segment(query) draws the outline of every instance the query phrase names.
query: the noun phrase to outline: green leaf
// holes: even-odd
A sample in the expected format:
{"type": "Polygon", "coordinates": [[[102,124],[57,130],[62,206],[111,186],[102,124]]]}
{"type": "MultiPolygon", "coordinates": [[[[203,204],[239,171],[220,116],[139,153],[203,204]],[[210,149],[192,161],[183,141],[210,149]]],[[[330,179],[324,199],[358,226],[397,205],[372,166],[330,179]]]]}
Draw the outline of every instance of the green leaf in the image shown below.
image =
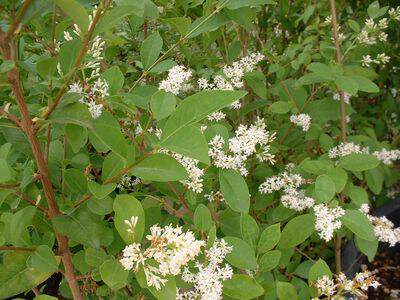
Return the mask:
{"type": "Polygon", "coordinates": [[[163,132],[161,140],[162,142],[168,139],[175,134],[179,135],[179,131],[183,128],[187,126],[198,122],[205,118],[210,114],[227,106],[245,96],[248,93],[241,91],[211,90],[213,91],[202,91],[188,97],[180,104],[172,115],[168,119],[163,129],[163,132]]]}
{"type": "Polygon", "coordinates": [[[374,156],[369,154],[359,153],[354,153],[347,155],[340,159],[339,166],[347,170],[355,172],[359,172],[368,170],[376,168],[379,165],[380,161],[374,156]]]}
{"type": "Polygon", "coordinates": [[[50,58],[46,57],[48,58],[43,58],[39,60],[38,61],[36,64],[36,68],[40,76],[45,79],[52,76],[55,72],[57,67],[57,63],[58,63],[57,59],[53,57],[50,58]]]}
{"type": "Polygon", "coordinates": [[[299,299],[298,296],[296,289],[291,283],[285,282],[279,282],[279,280],[276,284],[277,294],[279,300],[295,300],[299,299]]]}
{"type": "Polygon", "coordinates": [[[100,266],[108,259],[108,255],[106,253],[103,249],[98,249],[90,248],[90,247],[85,249],[85,262],[90,266],[98,268],[100,266]]]}
{"type": "Polygon", "coordinates": [[[348,176],[346,171],[339,167],[338,167],[330,169],[326,174],[331,178],[335,185],[335,189],[336,193],[340,193],[344,188],[347,182],[348,176]]]}
{"type": "Polygon", "coordinates": [[[0,183],[4,183],[12,179],[12,172],[6,160],[2,158],[0,160],[0,183]]]}
{"type": "Polygon", "coordinates": [[[365,173],[365,178],[367,182],[367,184],[369,188],[374,194],[378,195],[381,193],[383,185],[384,179],[384,174],[382,169],[378,167],[374,169],[368,170],[365,173]]]}
{"type": "Polygon", "coordinates": [[[27,267],[26,262],[30,253],[14,251],[7,251],[2,258],[2,263],[0,266],[0,299],[5,299],[19,294],[40,284],[50,277],[52,273],[42,272],[36,269],[27,267]]]}
{"type": "Polygon", "coordinates": [[[147,37],[143,42],[141,45],[140,50],[140,55],[143,66],[143,69],[148,70],[150,67],[157,59],[158,58],[163,46],[163,41],[159,33],[155,32],[147,37]]]}
{"type": "Polygon", "coordinates": [[[150,156],[145,159],[134,167],[131,171],[132,174],[144,180],[164,182],[173,181],[186,180],[188,177],[187,173],[184,167],[173,158],[171,156],[164,154],[158,153],[150,156]]]}
{"type": "Polygon", "coordinates": [[[351,78],[357,82],[358,86],[358,90],[369,93],[378,93],[379,91],[379,87],[373,82],[369,79],[365,77],[361,76],[351,76],[351,78]]]}
{"type": "Polygon", "coordinates": [[[220,169],[219,173],[220,189],[225,200],[229,207],[233,210],[237,212],[248,213],[250,205],[250,196],[248,188],[246,182],[243,178],[237,171],[228,169],[220,169]]]}
{"type": "Polygon", "coordinates": [[[229,263],[235,267],[245,270],[250,269],[248,270],[253,270],[257,268],[257,263],[254,251],[246,242],[236,237],[228,236],[223,239],[232,247],[232,251],[228,254],[227,253],[226,259],[229,263]]]}
{"type": "Polygon", "coordinates": [[[101,76],[107,83],[108,85],[108,91],[110,95],[114,95],[117,94],[120,89],[122,89],[124,82],[124,76],[118,66],[113,66],[105,71],[101,76]]]}
{"type": "Polygon", "coordinates": [[[60,48],[59,57],[58,61],[59,60],[61,71],[64,75],[68,74],[71,70],[75,62],[81,47],[81,41],[78,39],[73,39],[75,40],[68,41],[62,44],[60,48]]]}
{"type": "Polygon", "coordinates": [[[260,296],[264,294],[264,290],[262,286],[253,278],[247,275],[241,274],[234,274],[231,279],[229,279],[223,282],[223,294],[224,294],[234,299],[238,299],[243,300],[252,299],[260,296]]]}
{"type": "Polygon", "coordinates": [[[194,224],[197,229],[203,231],[203,232],[208,231],[211,227],[213,223],[210,211],[209,210],[204,204],[199,204],[196,209],[194,213],[194,224]]]}
{"type": "Polygon", "coordinates": [[[38,270],[45,273],[53,273],[57,271],[58,267],[58,263],[54,254],[52,250],[46,245],[41,245],[36,248],[36,250],[32,254],[28,260],[28,266],[30,267],[38,270]]]}
{"type": "Polygon", "coordinates": [[[160,120],[165,118],[172,114],[174,112],[176,104],[176,98],[174,94],[166,92],[162,90],[158,91],[152,95],[150,102],[150,107],[154,117],[156,120],[160,120]]]}
{"type": "Polygon", "coordinates": [[[108,195],[115,189],[116,185],[115,183],[112,183],[104,185],[98,183],[94,181],[90,180],[88,183],[88,187],[90,192],[98,199],[102,199],[106,197],[108,195]]]}
{"type": "Polygon", "coordinates": [[[327,202],[331,200],[334,197],[335,193],[335,184],[331,178],[327,175],[319,175],[316,180],[315,185],[315,189],[316,199],[320,202],[327,202]]]}
{"type": "Polygon", "coordinates": [[[33,299],[36,300],[58,300],[58,298],[51,296],[42,294],[42,295],[37,296],[33,299]]]}
{"type": "Polygon", "coordinates": [[[93,36],[96,36],[100,34],[117,25],[125,19],[128,16],[134,15],[140,17],[144,14],[144,6],[138,1],[130,1],[128,5],[124,5],[116,6],[106,12],[101,18],[96,26],[93,36]]]}
{"type": "Polygon", "coordinates": [[[371,241],[365,240],[357,236],[355,236],[355,244],[358,250],[360,251],[367,256],[369,261],[371,262],[373,261],[378,249],[379,242],[378,241],[376,237],[373,241],[371,241]]]}
{"type": "Polygon", "coordinates": [[[332,164],[330,161],[324,160],[311,160],[307,158],[302,162],[299,166],[302,170],[311,174],[314,174],[319,175],[324,174],[327,170],[331,168],[332,164]]]}
{"type": "Polygon", "coordinates": [[[272,270],[277,266],[278,266],[281,256],[281,251],[277,250],[267,251],[261,258],[260,261],[260,270],[263,272],[267,272],[272,270]]]}
{"type": "Polygon", "coordinates": [[[367,192],[362,188],[351,184],[351,185],[348,186],[347,193],[351,200],[355,205],[359,207],[360,206],[363,204],[369,204],[369,198],[367,192]]]}
{"type": "Polygon", "coordinates": [[[253,247],[254,248],[257,244],[258,239],[260,231],[260,230],[256,221],[248,214],[241,214],[240,223],[241,233],[243,240],[253,247]]]}
{"type": "Polygon", "coordinates": [[[111,178],[117,174],[125,165],[123,161],[119,156],[112,152],[110,152],[106,157],[103,162],[102,169],[102,174],[101,176],[103,181],[104,181],[111,178]]]}
{"type": "Polygon", "coordinates": [[[375,19],[380,17],[385,14],[388,9],[388,6],[387,6],[380,8],[379,2],[378,1],[374,1],[374,2],[370,4],[367,10],[367,12],[369,16],[371,19],[375,19]]]}
{"type": "Polygon", "coordinates": [[[118,122],[109,112],[103,111],[102,115],[98,118],[93,120],[93,125],[90,129],[95,136],[105,145],[116,154],[119,155],[122,160],[125,160],[128,146],[126,141],[122,133],[118,122]]]}
{"type": "Polygon", "coordinates": [[[187,33],[188,29],[189,28],[191,23],[191,19],[186,17],[176,17],[172,18],[167,18],[160,20],[170,25],[173,29],[177,31],[183,36],[187,33]]]}
{"type": "Polygon", "coordinates": [[[251,6],[251,7],[260,5],[271,4],[275,4],[275,1],[271,0],[231,0],[227,3],[226,7],[229,9],[237,9],[243,7],[251,6]]]}
{"type": "Polygon", "coordinates": [[[257,246],[257,250],[259,254],[264,253],[274,248],[278,243],[281,237],[280,227],[280,223],[278,223],[268,227],[262,232],[257,246]]]}
{"type": "Polygon", "coordinates": [[[89,17],[85,9],[78,1],[74,0],[53,0],[54,3],[65,13],[77,24],[83,34],[86,34],[89,24],[89,17]]]}
{"type": "Polygon", "coordinates": [[[72,240],[89,247],[98,248],[102,245],[107,245],[110,243],[109,239],[110,229],[105,224],[103,216],[93,214],[87,207],[82,206],[71,213],[58,216],[52,219],[53,224],[58,232],[69,237],[72,240]]]}
{"type": "Polygon", "coordinates": [[[67,138],[68,143],[70,144],[74,153],[76,153],[86,144],[88,137],[88,133],[86,128],[84,127],[73,124],[67,124],[65,128],[65,130],[67,138]]]}
{"type": "Polygon", "coordinates": [[[334,80],[339,90],[349,93],[352,95],[356,95],[357,92],[359,88],[358,83],[352,76],[339,76],[334,79],[334,80]]]}
{"type": "Polygon", "coordinates": [[[287,223],[282,232],[281,237],[279,244],[279,248],[291,248],[296,246],[300,244],[306,240],[315,231],[314,224],[314,216],[310,214],[305,214],[293,218],[287,223]]]}
{"type": "Polygon", "coordinates": [[[208,153],[208,145],[204,135],[201,132],[199,128],[193,125],[189,125],[179,130],[179,134],[175,134],[164,140],[160,143],[160,147],[173,151],[188,157],[196,159],[206,164],[210,164],[210,159],[208,153]]]}
{"type": "Polygon", "coordinates": [[[318,259],[318,261],[314,263],[314,264],[310,269],[308,275],[309,282],[315,282],[320,278],[325,275],[326,275],[330,278],[332,277],[332,273],[329,267],[326,262],[322,259],[318,259]]]}
{"type": "Polygon", "coordinates": [[[188,39],[189,39],[193,38],[203,33],[208,33],[216,30],[230,21],[227,17],[221,14],[217,14],[215,15],[210,17],[208,16],[204,16],[196,19],[190,26],[187,33],[192,32],[188,35],[188,39]]]}
{"type": "Polygon", "coordinates": [[[279,114],[285,114],[290,111],[291,107],[291,103],[290,102],[282,101],[277,101],[272,104],[269,109],[270,109],[272,113],[279,114]]]}
{"type": "Polygon", "coordinates": [[[104,197],[106,198],[100,199],[93,197],[87,201],[87,206],[92,213],[103,216],[110,213],[113,211],[113,203],[114,199],[108,196],[104,197]]]}
{"type": "Polygon", "coordinates": [[[64,173],[65,185],[67,189],[70,193],[77,194],[85,194],[87,190],[87,181],[82,171],[74,168],[69,168],[71,169],[66,169],[64,173]]]}
{"type": "Polygon", "coordinates": [[[11,60],[5,60],[1,63],[0,68],[0,73],[6,73],[13,69],[15,65],[13,61],[11,60]]]}
{"type": "Polygon", "coordinates": [[[375,239],[374,229],[371,223],[365,215],[361,212],[357,210],[346,210],[345,215],[341,217],[341,220],[344,226],[345,226],[356,235],[362,239],[369,241],[374,241],[375,239]]]}
{"type": "Polygon", "coordinates": [[[129,271],[125,270],[118,260],[111,259],[106,261],[100,266],[100,274],[101,278],[107,285],[109,287],[114,290],[115,290],[119,289],[123,287],[127,284],[128,280],[129,271]]]}
{"type": "Polygon", "coordinates": [[[145,221],[145,217],[143,208],[140,202],[134,197],[130,195],[126,195],[120,194],[115,198],[113,206],[113,210],[115,211],[114,224],[118,232],[122,238],[127,244],[135,242],[140,242],[142,238],[144,231],[145,221]],[[131,217],[139,217],[136,225],[134,228],[134,234],[127,231],[130,227],[126,224],[125,220],[131,221],[131,217]]]}
{"type": "Polygon", "coordinates": [[[11,239],[11,243],[15,246],[25,247],[31,245],[31,239],[28,228],[33,222],[36,212],[36,208],[32,206],[29,206],[21,209],[11,216],[11,217],[8,221],[10,228],[10,232],[12,232],[11,239]]]}

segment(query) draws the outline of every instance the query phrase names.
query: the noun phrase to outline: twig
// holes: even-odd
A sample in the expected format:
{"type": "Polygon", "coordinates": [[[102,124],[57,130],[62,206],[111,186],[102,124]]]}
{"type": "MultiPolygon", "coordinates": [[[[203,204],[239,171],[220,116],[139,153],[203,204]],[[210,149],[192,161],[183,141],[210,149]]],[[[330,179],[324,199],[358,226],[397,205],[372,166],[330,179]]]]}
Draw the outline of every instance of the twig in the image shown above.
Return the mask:
{"type": "Polygon", "coordinates": [[[33,252],[37,249],[36,248],[32,247],[23,247],[7,246],[0,246],[0,251],[14,251],[29,252],[33,252]]]}
{"type": "MultiPolygon", "coordinates": [[[[336,9],[335,0],[330,0],[330,4],[332,21],[333,32],[334,42],[336,50],[336,59],[339,66],[343,65],[342,64],[342,55],[340,47],[339,35],[338,30],[337,14],[336,9]]],[[[344,95],[343,91],[340,91],[340,118],[341,138],[342,142],[346,144],[346,115],[345,108],[344,95]]],[[[341,271],[341,236],[337,235],[334,242],[335,250],[335,262],[336,272],[338,275],[341,271]]]]}
{"type": "Polygon", "coordinates": [[[15,32],[25,14],[30,5],[32,1],[33,0],[25,0],[21,7],[19,12],[15,19],[14,20],[11,26],[7,32],[4,37],[4,41],[7,42],[15,32]]]}
{"type": "Polygon", "coordinates": [[[93,20],[89,29],[83,41],[82,46],[73,66],[67,75],[64,83],[58,92],[53,103],[51,104],[43,115],[44,120],[49,118],[49,117],[59,104],[63,96],[66,91],[73,76],[80,65],[83,59],[86,54],[88,49],[88,45],[91,39],[96,26],[99,21],[104,8],[106,8],[104,4],[105,1],[101,1],[103,5],[99,5],[95,13],[93,20]]]}
{"type": "MultiPolygon", "coordinates": [[[[13,93],[21,114],[21,127],[25,133],[31,146],[32,152],[35,159],[46,198],[49,209],[48,214],[50,219],[55,217],[61,214],[58,208],[50,177],[49,167],[44,157],[39,140],[26,103],[20,80],[20,75],[17,67],[18,63],[17,47],[14,41],[9,42],[4,33],[0,31],[0,50],[5,60],[14,60],[14,68],[7,73],[8,81],[11,85],[13,93]]],[[[62,259],[65,269],[65,278],[69,285],[73,298],[77,300],[83,300],[83,298],[78,283],[75,278],[75,273],[71,254],[68,243],[68,238],[55,231],[59,247],[62,254],[62,259]]]]}
{"type": "Polygon", "coordinates": [[[5,109],[1,108],[0,109],[0,114],[7,118],[9,120],[13,122],[17,127],[21,127],[20,122],[20,120],[15,116],[7,112],[5,109]]]}

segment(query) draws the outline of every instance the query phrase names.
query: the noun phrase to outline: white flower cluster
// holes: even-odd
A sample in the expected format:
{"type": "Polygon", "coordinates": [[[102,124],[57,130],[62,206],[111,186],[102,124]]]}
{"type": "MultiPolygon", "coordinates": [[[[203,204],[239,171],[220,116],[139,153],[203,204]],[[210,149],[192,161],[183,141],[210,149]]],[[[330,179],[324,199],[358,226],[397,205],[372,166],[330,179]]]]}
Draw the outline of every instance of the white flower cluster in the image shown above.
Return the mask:
{"type": "Polygon", "coordinates": [[[394,228],[394,224],[390,220],[385,217],[379,217],[373,216],[369,214],[370,208],[368,204],[361,204],[360,211],[364,213],[370,221],[374,227],[374,231],[375,235],[380,242],[385,242],[389,243],[391,247],[395,246],[400,240],[400,228],[394,228]]]}
{"type": "Polygon", "coordinates": [[[392,163],[392,162],[400,159],[400,150],[396,149],[397,150],[386,150],[385,148],[380,151],[376,151],[372,153],[375,156],[381,161],[385,164],[388,165],[392,163]]]}
{"type": "MultiPolygon", "coordinates": [[[[331,279],[329,276],[325,275],[319,278],[316,282],[312,284],[317,289],[318,297],[325,296],[329,299],[342,299],[345,294],[349,293],[353,294],[362,299],[366,299],[366,293],[369,287],[377,288],[380,284],[376,280],[375,276],[372,272],[368,271],[364,271],[356,274],[354,278],[350,280],[346,278],[345,274],[341,273],[335,275],[335,279],[331,279]]],[[[315,299],[320,299],[318,298],[312,298],[315,299]]]]}
{"type": "MultiPolygon", "coordinates": [[[[343,91],[343,95],[344,101],[345,103],[350,104],[350,102],[351,94],[344,92],[343,91]]],[[[339,101],[340,101],[340,93],[334,93],[333,95],[333,99],[339,101]]]]}
{"type": "Polygon", "coordinates": [[[333,159],[338,158],[354,153],[368,153],[369,149],[365,147],[364,148],[358,145],[351,142],[347,142],[349,143],[342,143],[334,147],[329,150],[329,158],[333,159]]]}
{"type": "Polygon", "coordinates": [[[271,133],[266,130],[266,126],[263,119],[258,118],[256,122],[249,126],[241,124],[235,132],[235,136],[229,139],[228,144],[229,150],[227,155],[223,148],[225,143],[224,139],[219,135],[216,135],[209,143],[210,147],[209,152],[209,156],[212,158],[214,166],[225,169],[234,169],[239,171],[245,177],[248,173],[248,172],[245,166],[246,161],[249,157],[257,152],[257,145],[261,146],[260,152],[261,154],[256,157],[264,161],[268,161],[273,164],[274,162],[274,155],[270,153],[270,148],[269,144],[275,139],[275,133],[271,133]]]}
{"type": "Polygon", "coordinates": [[[123,175],[117,184],[117,188],[121,190],[130,190],[134,188],[137,185],[141,183],[141,181],[140,179],[136,177],[132,177],[126,174],[124,175],[123,175]]]}
{"type": "MultiPolygon", "coordinates": [[[[199,89],[204,90],[233,90],[236,88],[240,89],[244,87],[243,77],[247,73],[253,71],[258,63],[264,59],[264,55],[260,53],[252,53],[232,63],[232,65],[224,66],[222,71],[224,76],[220,75],[215,76],[213,81],[211,82],[204,78],[199,78],[198,83],[199,89]]],[[[236,109],[242,108],[240,101],[236,101],[231,104],[231,108],[236,109]]]]}
{"type": "Polygon", "coordinates": [[[353,153],[360,153],[371,154],[378,158],[381,162],[387,165],[391,164],[395,161],[400,159],[400,150],[396,149],[397,150],[388,150],[384,148],[379,151],[375,151],[371,153],[368,147],[362,147],[359,145],[349,142],[347,143],[342,143],[336,146],[329,150],[329,157],[332,159],[343,157],[349,155],[353,153]]]}
{"type": "Polygon", "coordinates": [[[388,35],[386,34],[384,30],[388,27],[388,22],[387,18],[382,18],[384,19],[379,20],[378,24],[375,24],[374,20],[370,19],[365,20],[365,25],[363,29],[359,34],[357,38],[360,43],[363,44],[368,45],[372,45],[376,44],[378,40],[382,42],[386,42],[387,40],[388,35]]]}
{"type": "Polygon", "coordinates": [[[199,162],[198,160],[188,157],[187,157],[175,152],[172,152],[166,149],[160,149],[158,152],[168,154],[174,158],[186,169],[189,179],[181,182],[184,184],[195,193],[201,193],[203,190],[203,180],[204,170],[197,166],[199,162]]]}
{"type": "MultiPolygon", "coordinates": [[[[232,251],[232,247],[227,244],[223,239],[219,240],[216,240],[211,248],[205,251],[205,263],[196,262],[196,267],[197,271],[193,273],[186,267],[182,275],[182,279],[186,282],[193,284],[197,295],[196,299],[205,300],[218,300],[222,299],[222,295],[223,281],[231,278],[233,274],[232,267],[228,264],[222,265],[226,255],[232,251]]],[[[176,299],[189,299],[180,297],[176,299]]]]}
{"type": "Polygon", "coordinates": [[[340,207],[330,208],[325,204],[317,204],[313,208],[316,218],[315,228],[320,238],[326,241],[330,241],[333,237],[334,231],[340,229],[342,224],[340,219],[345,213],[344,209],[340,207]]]}
{"type": "Polygon", "coordinates": [[[281,190],[283,190],[283,194],[281,197],[281,201],[284,206],[291,209],[298,211],[302,211],[313,206],[315,202],[313,198],[305,196],[304,190],[300,190],[300,186],[305,183],[305,180],[298,174],[293,173],[288,170],[278,175],[267,178],[259,187],[259,192],[263,194],[270,193],[281,190]]]}
{"type": "Polygon", "coordinates": [[[226,115],[221,111],[217,111],[213,113],[208,116],[207,119],[210,121],[215,121],[217,122],[221,120],[225,119],[226,115]]]}
{"type": "Polygon", "coordinates": [[[303,131],[308,131],[311,123],[311,117],[307,114],[302,113],[302,114],[295,115],[291,115],[290,117],[290,121],[296,125],[299,126],[301,126],[303,131]]]}
{"type": "Polygon", "coordinates": [[[180,94],[179,93],[187,88],[186,84],[190,79],[192,77],[192,73],[191,70],[185,70],[187,69],[183,66],[178,66],[180,65],[172,67],[168,72],[168,75],[166,79],[162,81],[159,85],[159,90],[163,90],[167,92],[170,92],[176,95],[180,94]]]}
{"type": "Polygon", "coordinates": [[[364,55],[362,61],[362,66],[369,67],[370,67],[371,64],[375,64],[377,65],[381,64],[384,65],[390,61],[390,57],[386,55],[384,54],[386,53],[381,53],[376,56],[376,59],[371,58],[371,56],[369,55],[364,55]]]}
{"type": "Polygon", "coordinates": [[[96,100],[102,100],[108,95],[108,85],[106,81],[99,77],[94,83],[89,91],[90,92],[86,92],[79,82],[76,82],[70,85],[69,92],[78,94],[82,97],[79,100],[80,103],[87,105],[89,111],[91,115],[94,119],[98,118],[102,113],[103,109],[103,104],[97,104],[96,100]]]}
{"type": "Polygon", "coordinates": [[[181,273],[181,269],[186,266],[188,262],[193,260],[198,256],[201,251],[201,247],[205,245],[205,241],[197,240],[191,231],[183,232],[180,226],[174,227],[170,225],[162,228],[154,224],[150,229],[151,234],[145,237],[151,243],[149,247],[142,251],[140,243],[134,243],[126,246],[123,252],[123,257],[120,262],[126,270],[131,270],[138,271],[139,266],[142,265],[148,285],[153,286],[158,290],[168,281],[164,277],[167,275],[177,275],[181,273]],[[157,267],[148,264],[146,260],[153,260],[159,263],[157,267]]]}
{"type": "Polygon", "coordinates": [[[389,15],[391,19],[398,21],[400,21],[400,6],[397,6],[396,10],[395,8],[390,8],[388,12],[389,15]]]}

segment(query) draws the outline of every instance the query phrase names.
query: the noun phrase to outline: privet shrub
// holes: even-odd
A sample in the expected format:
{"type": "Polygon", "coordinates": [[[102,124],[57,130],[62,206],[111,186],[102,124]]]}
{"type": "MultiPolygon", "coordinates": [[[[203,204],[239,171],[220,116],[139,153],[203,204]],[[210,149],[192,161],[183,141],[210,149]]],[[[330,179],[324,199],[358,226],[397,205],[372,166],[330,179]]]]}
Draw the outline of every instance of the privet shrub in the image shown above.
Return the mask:
{"type": "Polygon", "coordinates": [[[364,297],[369,286],[378,286],[373,274],[365,270],[352,279],[341,273],[341,247],[345,242],[354,240],[357,249],[373,260],[379,241],[394,246],[399,240],[400,233],[388,219],[370,214],[370,209],[388,201],[396,195],[399,176],[394,165],[400,154],[396,147],[399,143],[398,48],[400,8],[386,3],[359,1],[213,0],[185,1],[151,0],[3,0],[1,4],[0,45],[1,140],[0,155],[0,298],[21,297],[25,292],[36,299],[54,299],[46,294],[71,299],[280,299],[339,298],[348,293],[364,297]]]}

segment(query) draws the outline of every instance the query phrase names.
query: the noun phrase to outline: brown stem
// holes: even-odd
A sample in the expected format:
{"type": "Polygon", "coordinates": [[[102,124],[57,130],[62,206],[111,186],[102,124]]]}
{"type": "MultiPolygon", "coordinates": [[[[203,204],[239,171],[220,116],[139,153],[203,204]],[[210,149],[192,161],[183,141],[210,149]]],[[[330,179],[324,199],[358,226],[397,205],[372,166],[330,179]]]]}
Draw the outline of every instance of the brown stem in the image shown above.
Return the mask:
{"type": "Polygon", "coordinates": [[[13,122],[17,127],[21,127],[20,122],[20,120],[15,116],[7,112],[5,109],[1,108],[0,109],[0,114],[4,116],[9,120],[13,122]]]}
{"type": "MultiPolygon", "coordinates": [[[[337,17],[336,7],[335,0],[330,0],[330,4],[332,21],[333,32],[334,42],[336,50],[336,60],[338,65],[341,66],[342,64],[342,55],[340,46],[337,17]]],[[[340,118],[341,138],[342,142],[346,144],[346,117],[344,97],[344,93],[340,90],[340,118]]],[[[335,260],[336,272],[338,275],[341,271],[341,236],[337,235],[334,242],[335,250],[335,260]]]]}
{"type": "MultiPolygon", "coordinates": [[[[55,217],[61,214],[57,206],[55,197],[50,178],[50,172],[42,151],[39,140],[35,132],[35,127],[26,104],[21,85],[19,71],[15,66],[11,71],[8,72],[8,80],[11,85],[13,93],[21,114],[21,128],[24,131],[31,146],[32,152],[35,159],[40,176],[49,209],[48,214],[50,219],[55,217]]],[[[82,300],[83,298],[78,283],[75,278],[74,268],[72,262],[72,257],[68,245],[68,238],[56,232],[56,236],[62,257],[62,260],[65,268],[66,278],[71,290],[74,299],[82,300]]],[[[8,43],[5,35],[0,31],[0,50],[5,60],[13,60],[17,67],[17,48],[15,42],[8,43]]]]}
{"type": "Polygon", "coordinates": [[[91,39],[96,26],[100,18],[104,8],[103,5],[99,5],[87,34],[84,38],[80,51],[75,61],[73,66],[67,75],[64,83],[56,95],[54,102],[51,104],[43,115],[43,119],[48,119],[53,111],[56,109],[68,87],[73,76],[81,64],[82,61],[87,52],[89,43],[91,39]]]}
{"type": "Polygon", "coordinates": [[[0,251],[15,251],[30,252],[34,252],[36,249],[32,247],[32,248],[23,247],[7,246],[0,246],[0,251]]]}
{"type": "Polygon", "coordinates": [[[169,188],[177,197],[179,201],[185,208],[189,214],[192,219],[193,217],[193,213],[190,208],[187,202],[186,201],[185,197],[179,193],[171,183],[172,182],[168,182],[167,184],[169,188]]]}
{"type": "Polygon", "coordinates": [[[32,1],[33,0],[25,0],[21,7],[21,8],[18,14],[14,20],[11,26],[5,35],[4,38],[5,41],[8,41],[14,33],[19,25],[26,12],[30,5],[32,1]]]}

